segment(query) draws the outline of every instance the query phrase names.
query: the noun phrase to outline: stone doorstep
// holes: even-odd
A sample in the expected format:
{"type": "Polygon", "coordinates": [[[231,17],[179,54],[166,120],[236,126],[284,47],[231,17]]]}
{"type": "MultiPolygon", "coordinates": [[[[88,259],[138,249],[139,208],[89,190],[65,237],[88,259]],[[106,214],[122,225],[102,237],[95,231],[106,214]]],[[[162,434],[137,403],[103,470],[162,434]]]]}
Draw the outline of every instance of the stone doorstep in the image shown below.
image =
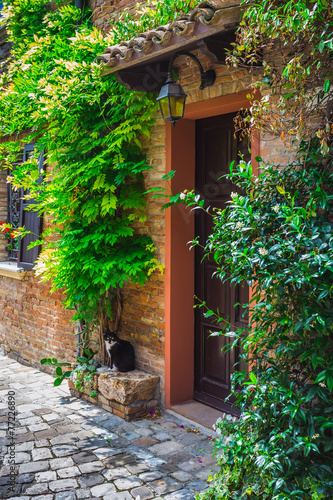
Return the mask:
{"type": "Polygon", "coordinates": [[[81,392],[76,390],[72,381],[68,379],[68,384],[72,395],[86,400],[96,405],[101,406],[106,410],[128,421],[140,417],[148,411],[158,405],[160,399],[159,376],[154,375],[140,370],[136,370],[126,373],[122,373],[114,371],[105,371],[95,375],[94,388],[97,392],[97,398],[91,398],[90,395],[91,390],[81,392]]]}

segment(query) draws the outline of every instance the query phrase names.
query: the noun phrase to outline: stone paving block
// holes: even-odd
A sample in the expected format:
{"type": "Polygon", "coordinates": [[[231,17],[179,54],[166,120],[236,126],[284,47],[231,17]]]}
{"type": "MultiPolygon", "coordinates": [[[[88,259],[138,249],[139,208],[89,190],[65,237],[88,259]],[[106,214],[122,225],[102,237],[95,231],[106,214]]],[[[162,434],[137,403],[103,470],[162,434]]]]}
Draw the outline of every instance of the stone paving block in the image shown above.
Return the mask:
{"type": "Polygon", "coordinates": [[[86,439],[82,440],[81,440],[75,443],[77,447],[81,450],[93,450],[99,448],[105,447],[107,441],[102,438],[94,437],[86,439]]]}
{"type": "Polygon", "coordinates": [[[82,499],[89,498],[91,497],[90,490],[81,488],[81,489],[76,490],[76,495],[78,500],[82,499]]]}
{"type": "Polygon", "coordinates": [[[138,458],[142,460],[146,461],[147,459],[154,458],[154,455],[150,452],[138,451],[140,452],[134,452],[134,455],[138,458]]]}
{"type": "Polygon", "coordinates": [[[33,413],[37,415],[44,415],[52,413],[52,410],[49,408],[38,408],[40,409],[33,410],[33,413]]]}
{"type": "Polygon", "coordinates": [[[148,500],[153,498],[155,496],[154,495],[151,490],[148,487],[142,486],[138,488],[134,488],[131,492],[132,496],[136,499],[138,496],[140,499],[141,500],[148,500]]]}
{"type": "Polygon", "coordinates": [[[208,477],[213,475],[219,471],[218,467],[213,467],[215,468],[209,469],[205,468],[198,472],[196,472],[196,470],[194,475],[196,479],[203,481],[207,481],[208,477]]]}
{"type": "Polygon", "coordinates": [[[57,493],[55,497],[55,500],[74,500],[76,499],[76,495],[74,491],[66,491],[58,493],[57,493]]]}
{"type": "Polygon", "coordinates": [[[147,437],[153,434],[153,431],[148,428],[142,427],[137,427],[136,432],[142,436],[147,437]]]}
{"type": "Polygon", "coordinates": [[[148,471],[150,472],[146,472],[139,475],[139,478],[144,482],[151,482],[155,480],[159,479],[165,475],[162,472],[158,471],[148,471]]]}
{"type": "Polygon", "coordinates": [[[183,470],[190,473],[197,469],[197,472],[201,471],[204,467],[203,463],[198,462],[198,460],[197,458],[193,458],[188,461],[181,463],[178,464],[178,467],[183,470]]]}
{"type": "Polygon", "coordinates": [[[70,467],[74,465],[74,463],[71,457],[68,457],[64,458],[58,458],[50,460],[50,466],[52,470],[55,470],[70,467]]]}
{"type": "Polygon", "coordinates": [[[50,445],[49,441],[46,439],[42,439],[38,440],[34,440],[36,441],[34,443],[36,448],[47,447],[51,446],[50,445]]]}
{"type": "Polygon", "coordinates": [[[104,462],[106,466],[111,468],[115,467],[119,467],[122,466],[136,462],[136,458],[132,455],[126,453],[122,453],[117,455],[116,455],[105,460],[104,462]]]}
{"type": "Polygon", "coordinates": [[[35,500],[53,500],[53,496],[52,494],[48,494],[46,495],[42,495],[35,497],[30,497],[31,499],[32,500],[35,498],[37,499],[35,500]]]}
{"type": "Polygon", "coordinates": [[[20,484],[27,483],[31,483],[35,477],[35,475],[33,474],[24,474],[16,476],[15,481],[16,483],[20,484]]]}
{"type": "Polygon", "coordinates": [[[10,484],[10,476],[2,476],[4,477],[0,477],[0,486],[5,486],[10,484]]]}
{"type": "Polygon", "coordinates": [[[37,473],[35,476],[37,483],[53,481],[57,479],[57,476],[55,471],[53,471],[47,470],[49,471],[41,472],[37,473]]]}
{"type": "Polygon", "coordinates": [[[172,493],[164,497],[164,500],[194,500],[195,498],[191,492],[186,489],[182,489],[174,493],[172,493]]]}
{"type": "Polygon", "coordinates": [[[149,446],[149,450],[155,454],[163,456],[163,455],[167,455],[180,450],[183,446],[183,445],[175,441],[168,441],[162,443],[156,444],[150,447],[149,446]]]}
{"type": "Polygon", "coordinates": [[[150,466],[147,464],[143,462],[140,463],[132,464],[126,466],[130,473],[135,475],[141,473],[146,472],[150,470],[150,466]]]}
{"type": "Polygon", "coordinates": [[[195,444],[199,442],[205,441],[207,440],[207,436],[202,435],[194,433],[187,433],[186,435],[180,436],[177,437],[178,441],[179,442],[185,446],[190,446],[195,444]]]}
{"type": "Polygon", "coordinates": [[[181,484],[172,478],[168,477],[166,477],[162,479],[164,480],[157,481],[153,481],[150,485],[153,489],[158,495],[165,495],[169,493],[173,492],[181,488],[182,486],[181,484]]]}
{"type": "Polygon", "coordinates": [[[49,493],[48,483],[37,483],[39,484],[29,485],[25,488],[25,489],[24,493],[28,495],[37,495],[49,493]]]}
{"type": "MultiPolygon", "coordinates": [[[[31,456],[29,453],[19,452],[17,453],[15,453],[15,464],[19,464],[26,463],[31,461],[31,456]]],[[[6,464],[10,458],[10,455],[6,455],[4,463],[6,464]]]]}
{"type": "Polygon", "coordinates": [[[47,448],[39,448],[32,450],[32,457],[34,461],[44,460],[45,459],[52,458],[52,456],[51,451],[47,448]]]}
{"type": "Polygon", "coordinates": [[[71,467],[60,469],[57,470],[57,475],[58,473],[59,478],[64,478],[73,477],[77,476],[81,474],[78,468],[74,466],[75,467],[71,467]]]}
{"type": "Polygon", "coordinates": [[[170,476],[179,481],[184,482],[188,481],[193,480],[193,476],[190,474],[184,471],[178,470],[180,471],[173,472],[170,476]]]}
{"type": "Polygon", "coordinates": [[[77,447],[74,445],[57,445],[59,446],[54,446],[52,449],[53,453],[58,457],[63,457],[67,456],[72,455],[78,451],[77,447]]]}
{"type": "Polygon", "coordinates": [[[52,413],[43,414],[43,420],[46,420],[44,421],[49,422],[60,419],[61,418],[59,414],[50,412],[52,413]]]}
{"type": "Polygon", "coordinates": [[[93,432],[89,431],[85,429],[84,429],[77,432],[74,434],[77,436],[78,440],[93,439],[94,437],[94,436],[93,432]]]}
{"type": "MultiPolygon", "coordinates": [[[[9,465],[6,465],[0,469],[0,477],[6,476],[10,474],[11,470],[9,465]]],[[[15,469],[16,472],[18,470],[18,466],[16,466],[15,469]]]]}
{"type": "Polygon", "coordinates": [[[158,458],[154,457],[144,460],[152,467],[156,467],[164,464],[165,462],[165,460],[158,458]]]}
{"type": "Polygon", "coordinates": [[[112,448],[108,447],[109,448],[99,448],[95,450],[93,450],[93,453],[101,460],[102,460],[111,456],[113,456],[119,454],[119,450],[117,449],[112,448]]]}
{"type": "Polygon", "coordinates": [[[45,430],[50,429],[50,425],[44,422],[42,423],[32,425],[28,425],[28,427],[31,432],[36,432],[45,430]]]}
{"type": "Polygon", "coordinates": [[[139,438],[134,440],[134,443],[138,445],[138,446],[147,447],[157,443],[158,441],[157,439],[146,437],[142,437],[144,438],[139,438]]]}
{"type": "Polygon", "coordinates": [[[89,462],[94,461],[96,460],[96,456],[93,453],[89,451],[82,451],[84,452],[77,453],[73,455],[72,456],[73,460],[78,464],[81,464],[89,462]]]}
{"type": "Polygon", "coordinates": [[[124,467],[116,467],[112,469],[107,469],[107,470],[103,472],[104,477],[109,481],[112,481],[116,479],[121,479],[130,475],[129,471],[124,467]]]}
{"type": "Polygon", "coordinates": [[[174,465],[169,463],[166,463],[159,466],[159,470],[165,473],[177,472],[175,471],[179,470],[177,466],[174,465]]]}
{"type": "Polygon", "coordinates": [[[162,431],[155,434],[152,436],[158,441],[166,441],[171,440],[172,435],[171,435],[170,431],[168,434],[166,431],[162,431]]]}
{"type": "Polygon", "coordinates": [[[193,456],[188,450],[184,449],[179,452],[171,455],[168,458],[168,459],[171,463],[176,464],[182,463],[190,460],[193,456]]]}
{"type": "Polygon", "coordinates": [[[189,490],[196,492],[201,491],[207,488],[207,482],[201,481],[192,481],[186,485],[189,490]]]}
{"type": "Polygon", "coordinates": [[[92,487],[90,491],[91,491],[92,496],[95,497],[104,496],[116,492],[116,489],[114,485],[110,483],[106,483],[92,487]]]}
{"type": "Polygon", "coordinates": [[[117,492],[117,493],[105,495],[103,498],[103,500],[133,500],[133,497],[127,492],[117,492]]]}
{"type": "Polygon", "coordinates": [[[123,434],[123,436],[126,440],[127,439],[131,441],[135,441],[133,440],[140,438],[140,434],[139,434],[136,432],[127,432],[123,434]]]}
{"type": "Polygon", "coordinates": [[[24,425],[24,422],[21,422],[21,420],[28,419],[32,417],[35,417],[35,414],[32,412],[26,412],[24,413],[18,413],[17,417],[16,417],[20,422],[21,425],[24,425]]]}
{"type": "Polygon", "coordinates": [[[15,451],[18,452],[31,451],[34,447],[34,442],[32,441],[28,441],[30,442],[23,443],[15,447],[15,451]]]}
{"type": "Polygon", "coordinates": [[[113,439],[108,443],[112,444],[112,447],[121,448],[125,448],[126,450],[129,445],[130,447],[131,442],[123,438],[116,438],[118,439],[113,439]]]}
{"type": "Polygon", "coordinates": [[[91,487],[104,482],[105,478],[101,474],[97,473],[90,473],[92,474],[87,474],[81,475],[78,479],[79,484],[84,488],[87,487],[91,487]]]}
{"type": "Polygon", "coordinates": [[[32,417],[25,418],[24,421],[24,425],[27,426],[34,425],[42,423],[44,423],[42,419],[38,416],[33,415],[32,417]]]}
{"type": "Polygon", "coordinates": [[[52,438],[58,435],[58,432],[51,428],[49,428],[49,429],[41,431],[35,432],[34,435],[36,439],[47,439],[52,438]]]}
{"type": "Polygon", "coordinates": [[[49,467],[49,462],[47,461],[40,461],[36,462],[32,462],[23,464],[19,466],[19,473],[22,474],[28,473],[39,472],[47,470],[49,467]]]}
{"type": "Polygon", "coordinates": [[[50,490],[54,492],[67,491],[65,492],[73,490],[78,487],[78,482],[74,479],[60,479],[62,480],[58,480],[50,482],[49,485],[50,490]]]}
{"type": "Polygon", "coordinates": [[[142,485],[142,481],[138,478],[134,476],[130,476],[128,477],[117,479],[113,482],[119,490],[128,490],[142,485]]]}
{"type": "Polygon", "coordinates": [[[87,422],[86,421],[86,419],[82,416],[75,413],[67,415],[67,418],[78,424],[87,422]]]}
{"type": "Polygon", "coordinates": [[[51,446],[52,445],[65,444],[77,441],[79,438],[76,434],[72,433],[68,433],[70,434],[65,434],[59,435],[50,439],[51,446]]]}
{"type": "Polygon", "coordinates": [[[28,433],[28,427],[27,427],[23,425],[24,426],[17,426],[15,430],[15,434],[17,435],[21,435],[22,434],[28,433]]]}
{"type": "Polygon", "coordinates": [[[95,462],[86,463],[79,465],[79,468],[82,473],[88,473],[99,472],[99,471],[104,469],[105,467],[103,463],[99,461],[95,461],[95,462]]]}
{"type": "MultiPolygon", "coordinates": [[[[29,496],[25,496],[20,495],[20,496],[11,497],[10,496],[11,500],[30,500],[30,497],[29,496]]],[[[52,498],[50,499],[52,500],[52,498]]]]}

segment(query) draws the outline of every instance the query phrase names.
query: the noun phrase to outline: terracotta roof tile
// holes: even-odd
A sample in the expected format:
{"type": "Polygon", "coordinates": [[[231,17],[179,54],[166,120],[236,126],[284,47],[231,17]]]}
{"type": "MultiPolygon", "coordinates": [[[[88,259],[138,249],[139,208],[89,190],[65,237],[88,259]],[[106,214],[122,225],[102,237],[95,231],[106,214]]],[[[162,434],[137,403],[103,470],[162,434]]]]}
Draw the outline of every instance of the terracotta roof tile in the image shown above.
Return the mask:
{"type": "Polygon", "coordinates": [[[201,25],[208,27],[218,26],[225,18],[228,11],[239,6],[240,0],[209,0],[202,2],[188,14],[181,16],[173,22],[167,25],[159,27],[138,35],[134,38],[128,41],[124,41],[116,45],[107,48],[102,55],[97,57],[97,60],[102,62],[109,69],[114,68],[121,69],[123,62],[129,61],[133,58],[137,59],[137,54],[146,54],[153,51],[156,46],[165,46],[172,45],[171,41],[175,35],[184,39],[190,39],[201,25]]]}

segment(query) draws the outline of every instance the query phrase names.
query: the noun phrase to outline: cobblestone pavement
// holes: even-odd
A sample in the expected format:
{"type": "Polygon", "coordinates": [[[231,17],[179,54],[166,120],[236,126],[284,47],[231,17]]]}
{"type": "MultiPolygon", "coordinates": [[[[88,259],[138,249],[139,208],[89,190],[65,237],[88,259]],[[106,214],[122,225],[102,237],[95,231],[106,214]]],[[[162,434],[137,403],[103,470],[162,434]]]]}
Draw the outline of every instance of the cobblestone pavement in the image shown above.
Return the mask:
{"type": "Polygon", "coordinates": [[[52,500],[69,500],[91,498],[102,500],[193,500],[196,493],[207,487],[207,478],[216,468],[215,461],[212,457],[213,441],[202,431],[167,413],[161,419],[143,419],[128,423],[116,416],[87,402],[71,397],[66,386],[54,387],[52,377],[33,368],[24,366],[9,358],[0,355],[0,498],[52,500]],[[15,433],[12,442],[10,436],[13,420],[12,412],[15,401],[15,433]],[[15,474],[9,474],[15,451],[15,474]],[[9,491],[11,477],[14,481],[14,491],[9,491]],[[8,398],[8,391],[15,391],[10,393],[15,399],[8,398]]]}

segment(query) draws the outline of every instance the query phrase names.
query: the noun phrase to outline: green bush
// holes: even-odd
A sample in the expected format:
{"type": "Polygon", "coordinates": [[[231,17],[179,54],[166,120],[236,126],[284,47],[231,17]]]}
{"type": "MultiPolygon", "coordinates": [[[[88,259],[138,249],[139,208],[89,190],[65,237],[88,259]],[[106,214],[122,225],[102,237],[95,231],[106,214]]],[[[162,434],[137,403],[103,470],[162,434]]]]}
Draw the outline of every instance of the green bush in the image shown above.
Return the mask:
{"type": "MultiPolygon", "coordinates": [[[[244,162],[231,169],[230,178],[244,194],[233,194],[226,209],[213,213],[214,229],[206,244],[206,255],[213,255],[218,267],[218,278],[240,285],[245,281],[253,288],[252,302],[249,307],[250,323],[248,330],[232,333],[235,339],[228,349],[241,342],[248,365],[247,372],[236,372],[233,378],[234,388],[242,414],[238,422],[219,421],[216,426],[220,436],[215,447],[221,454],[218,461],[221,467],[213,485],[205,492],[196,496],[202,500],[226,499],[333,499],[333,329],[333,203],[333,175],[330,168],[333,157],[319,154],[318,143],[314,140],[306,158],[302,151],[297,161],[284,168],[261,164],[261,173],[258,178],[252,174],[251,165],[244,162]]],[[[188,193],[187,202],[192,205],[195,195],[188,193]]]]}

